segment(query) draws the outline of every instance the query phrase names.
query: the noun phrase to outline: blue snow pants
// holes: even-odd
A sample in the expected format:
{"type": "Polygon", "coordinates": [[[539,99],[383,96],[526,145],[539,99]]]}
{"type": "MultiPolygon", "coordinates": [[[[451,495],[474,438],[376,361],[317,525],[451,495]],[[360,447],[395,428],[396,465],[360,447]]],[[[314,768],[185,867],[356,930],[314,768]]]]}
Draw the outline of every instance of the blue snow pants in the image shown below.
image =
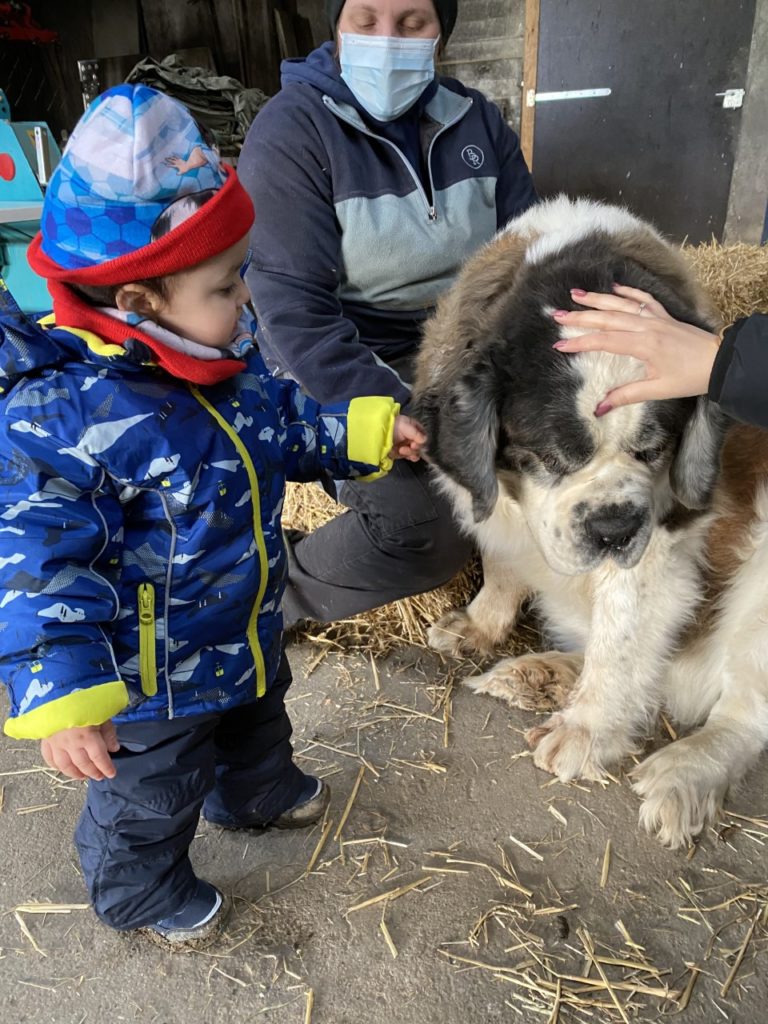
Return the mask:
{"type": "Polygon", "coordinates": [[[283,699],[292,677],[284,654],[275,681],[262,698],[226,711],[168,720],[118,723],[120,750],[112,755],[117,772],[116,778],[88,782],[87,800],[74,835],[93,909],[103,922],[119,931],[150,925],[181,910],[195,891],[196,877],[188,856],[201,811],[207,820],[230,827],[264,826],[297,802],[305,776],[293,762],[290,738],[292,729],[283,699]]]}

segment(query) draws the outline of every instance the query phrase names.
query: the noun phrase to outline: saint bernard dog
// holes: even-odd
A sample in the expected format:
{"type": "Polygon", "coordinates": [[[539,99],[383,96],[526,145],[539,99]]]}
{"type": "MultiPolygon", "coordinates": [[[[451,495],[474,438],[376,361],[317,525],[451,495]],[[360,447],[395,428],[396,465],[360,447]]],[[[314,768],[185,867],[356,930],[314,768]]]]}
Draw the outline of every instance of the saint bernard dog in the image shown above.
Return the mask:
{"type": "Polygon", "coordinates": [[[425,328],[414,388],[415,413],[428,433],[428,456],[465,529],[475,538],[483,558],[484,586],[468,607],[448,614],[430,630],[430,645],[448,655],[488,652],[513,629],[522,601],[533,600],[554,649],[502,660],[484,674],[464,680],[473,690],[501,697],[516,707],[558,707],[545,723],[527,732],[536,765],[564,780],[596,778],[634,752],[661,709],[676,723],[683,736],[644,759],[632,773],[645,827],[673,848],[688,842],[715,818],[726,793],[752,767],[768,740],[768,434],[731,422],[705,398],[635,403],[597,418],[593,410],[609,389],[642,376],[642,365],[630,357],[594,352],[568,356],[552,346],[566,331],[550,317],[554,309],[574,309],[569,288],[609,292],[614,281],[650,292],[678,319],[716,331],[718,318],[682,255],[648,225],[621,208],[562,197],[535,206],[514,220],[470,261],[425,328]]]}

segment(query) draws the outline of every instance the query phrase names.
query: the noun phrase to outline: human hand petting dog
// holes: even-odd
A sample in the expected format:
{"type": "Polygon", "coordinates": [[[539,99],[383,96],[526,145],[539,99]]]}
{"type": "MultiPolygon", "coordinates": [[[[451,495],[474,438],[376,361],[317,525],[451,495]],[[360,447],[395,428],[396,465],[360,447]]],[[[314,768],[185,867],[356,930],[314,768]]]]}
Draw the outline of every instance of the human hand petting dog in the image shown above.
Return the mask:
{"type": "Polygon", "coordinates": [[[706,393],[720,342],[718,335],[672,318],[663,306],[648,293],[638,289],[616,284],[612,294],[588,292],[581,289],[570,289],[574,302],[589,307],[590,312],[556,310],[552,315],[556,322],[568,327],[590,329],[590,333],[556,342],[554,347],[563,352],[572,353],[598,350],[636,358],[645,364],[645,378],[623,385],[608,392],[594,410],[595,416],[601,416],[617,407],[643,401],[696,396],[706,393]]]}
{"type": "Polygon", "coordinates": [[[393,446],[390,452],[390,458],[394,459],[403,458],[409,461],[416,462],[421,458],[421,450],[426,441],[426,436],[417,421],[406,415],[400,413],[395,419],[393,438],[393,446]]]}

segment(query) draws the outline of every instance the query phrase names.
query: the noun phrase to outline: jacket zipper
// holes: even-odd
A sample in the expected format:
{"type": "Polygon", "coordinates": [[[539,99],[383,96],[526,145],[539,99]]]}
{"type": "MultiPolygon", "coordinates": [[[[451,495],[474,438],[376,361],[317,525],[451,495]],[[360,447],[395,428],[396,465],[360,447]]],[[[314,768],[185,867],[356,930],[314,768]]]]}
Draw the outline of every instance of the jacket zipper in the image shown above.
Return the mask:
{"type": "Polygon", "coordinates": [[[138,587],[139,648],[140,677],[142,693],[147,696],[155,696],[158,690],[156,660],[155,598],[155,592],[152,584],[144,583],[138,587]]]}
{"type": "MultiPolygon", "coordinates": [[[[401,149],[394,143],[382,136],[378,135],[359,123],[350,118],[334,104],[330,107],[335,115],[366,135],[390,146],[399,156],[410,174],[425,205],[429,221],[433,222],[437,220],[436,206],[430,204],[423,186],[417,173],[401,149]]],[[[443,124],[433,137],[427,150],[427,168],[433,202],[435,194],[431,160],[434,146],[438,137],[464,117],[468,111],[473,102],[470,98],[469,105],[459,112],[449,121],[443,124]]]]}
{"type": "Polygon", "coordinates": [[[229,438],[242,459],[250,484],[253,519],[254,538],[258,552],[260,567],[260,576],[259,585],[251,611],[247,628],[247,638],[254,661],[256,673],[256,693],[259,698],[266,692],[266,672],[264,658],[258,636],[257,624],[263,598],[266,588],[268,569],[266,549],[261,524],[261,513],[257,473],[247,449],[237,433],[216,408],[204,398],[197,387],[190,384],[190,390],[193,396],[209,413],[229,438]]]}

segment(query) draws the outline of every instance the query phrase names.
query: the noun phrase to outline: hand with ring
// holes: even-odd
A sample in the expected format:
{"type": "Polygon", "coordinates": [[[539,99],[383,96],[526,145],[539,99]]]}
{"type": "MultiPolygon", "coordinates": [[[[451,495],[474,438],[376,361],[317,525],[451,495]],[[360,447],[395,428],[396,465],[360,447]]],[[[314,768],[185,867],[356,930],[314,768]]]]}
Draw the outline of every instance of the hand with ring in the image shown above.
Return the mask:
{"type": "Polygon", "coordinates": [[[633,357],[644,364],[645,375],[636,381],[618,387],[607,393],[595,409],[595,415],[600,416],[619,406],[644,401],[694,396],[706,393],[720,340],[718,335],[672,318],[663,306],[650,294],[638,289],[616,284],[611,294],[571,290],[573,301],[589,309],[581,311],[556,310],[552,315],[557,323],[586,331],[583,335],[558,341],[554,347],[565,353],[601,351],[633,357]]]}

